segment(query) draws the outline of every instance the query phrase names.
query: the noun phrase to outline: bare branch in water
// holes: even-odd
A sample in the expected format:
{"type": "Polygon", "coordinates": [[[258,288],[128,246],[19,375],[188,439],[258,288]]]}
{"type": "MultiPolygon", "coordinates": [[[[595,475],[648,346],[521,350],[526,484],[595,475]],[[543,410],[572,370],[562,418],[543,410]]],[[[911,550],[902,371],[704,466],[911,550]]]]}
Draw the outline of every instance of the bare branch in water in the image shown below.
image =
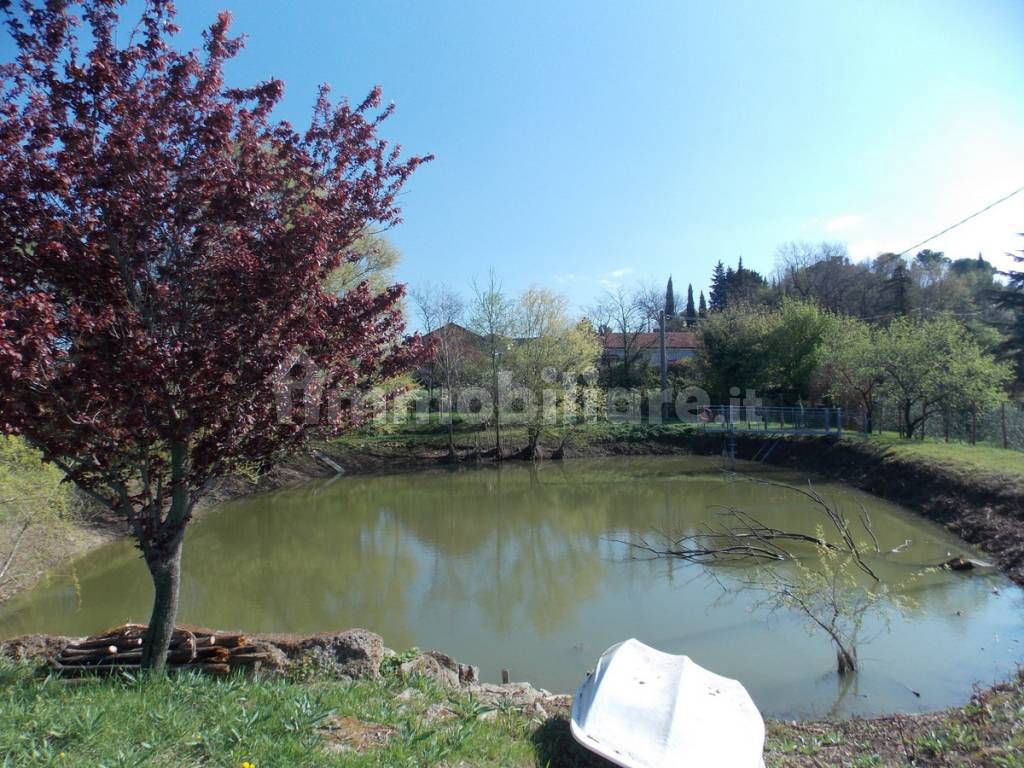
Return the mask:
{"type": "MultiPolygon", "coordinates": [[[[767,525],[748,512],[734,507],[719,507],[718,521],[706,523],[695,533],[676,538],[663,533],[663,544],[654,546],[641,537],[630,541],[612,539],[638,551],[647,552],[652,558],[671,557],[704,564],[723,564],[744,562],[787,561],[795,557],[778,542],[800,542],[851,555],[858,568],[878,583],[879,578],[861,556],[860,548],[851,531],[849,522],[841,511],[831,505],[809,485],[806,489],[780,482],[747,477],[751,482],[780,488],[800,494],[812,501],[822,512],[839,534],[841,544],[831,543],[818,536],[784,530],[767,525]]],[[[878,544],[867,511],[862,507],[861,523],[872,539],[877,552],[878,544]]]]}

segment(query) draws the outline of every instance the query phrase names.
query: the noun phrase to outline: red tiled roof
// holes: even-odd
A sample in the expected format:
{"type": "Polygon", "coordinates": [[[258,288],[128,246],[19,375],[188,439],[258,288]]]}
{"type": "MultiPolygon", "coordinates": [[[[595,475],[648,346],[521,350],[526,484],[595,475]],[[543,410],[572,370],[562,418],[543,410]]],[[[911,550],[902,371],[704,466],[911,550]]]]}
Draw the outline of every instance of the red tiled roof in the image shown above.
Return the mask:
{"type": "MultiPolygon", "coordinates": [[[[666,348],[675,349],[696,349],[697,345],[696,335],[691,332],[678,331],[666,333],[666,348]]],[[[636,335],[635,340],[631,340],[631,347],[635,349],[654,347],[660,347],[660,333],[641,333],[636,335]]],[[[603,344],[605,349],[624,349],[623,333],[605,333],[603,337],[603,344]]]]}

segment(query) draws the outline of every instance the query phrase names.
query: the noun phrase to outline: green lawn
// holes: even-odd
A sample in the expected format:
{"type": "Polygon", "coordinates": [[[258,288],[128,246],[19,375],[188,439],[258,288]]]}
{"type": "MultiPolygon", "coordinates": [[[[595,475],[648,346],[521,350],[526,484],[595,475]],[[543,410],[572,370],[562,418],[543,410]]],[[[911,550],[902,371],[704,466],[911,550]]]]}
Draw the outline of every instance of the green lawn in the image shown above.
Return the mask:
{"type": "Polygon", "coordinates": [[[932,439],[920,440],[907,440],[887,435],[873,435],[869,438],[857,435],[848,435],[845,440],[884,449],[894,457],[936,465],[956,474],[970,474],[974,473],[1007,475],[1024,480],[1024,452],[981,444],[975,445],[959,442],[947,443],[932,439]]]}
{"type": "MultiPolygon", "coordinates": [[[[339,681],[307,682],[240,676],[217,680],[189,674],[165,678],[94,679],[74,685],[55,679],[39,680],[28,667],[0,663],[0,766],[87,766],[94,767],[203,765],[238,768],[247,762],[257,768],[313,766],[422,766],[470,764],[474,766],[544,766],[548,760],[543,728],[512,709],[489,711],[462,694],[450,693],[425,680],[345,683],[339,681]],[[416,693],[398,696],[407,687],[416,693]]],[[[553,761],[552,766],[574,763],[553,761]]]]}
{"type": "MultiPolygon", "coordinates": [[[[83,680],[73,684],[41,676],[29,667],[0,659],[0,766],[76,766],[98,768],[209,766],[223,768],[385,767],[390,768],[610,768],[610,764],[581,749],[570,737],[564,711],[547,718],[529,717],[510,707],[489,708],[463,693],[446,690],[423,678],[399,679],[391,675],[378,682],[244,676],[216,679],[195,675],[83,680]]],[[[945,768],[955,766],[1024,767],[1024,681],[1024,677],[979,695],[964,707],[930,715],[866,720],[796,723],[767,722],[766,762],[769,768],[821,768],[825,766],[873,766],[945,768]]]]}

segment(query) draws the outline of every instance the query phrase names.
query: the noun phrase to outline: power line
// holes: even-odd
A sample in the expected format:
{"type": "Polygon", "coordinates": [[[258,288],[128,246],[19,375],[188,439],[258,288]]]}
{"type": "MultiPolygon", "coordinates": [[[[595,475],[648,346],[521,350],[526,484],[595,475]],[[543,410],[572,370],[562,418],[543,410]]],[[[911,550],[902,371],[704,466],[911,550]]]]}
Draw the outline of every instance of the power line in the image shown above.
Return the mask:
{"type": "Polygon", "coordinates": [[[1018,194],[1024,190],[1024,186],[1019,188],[954,224],[897,254],[897,256],[903,256],[925,244],[956,228],[1018,194]]]}

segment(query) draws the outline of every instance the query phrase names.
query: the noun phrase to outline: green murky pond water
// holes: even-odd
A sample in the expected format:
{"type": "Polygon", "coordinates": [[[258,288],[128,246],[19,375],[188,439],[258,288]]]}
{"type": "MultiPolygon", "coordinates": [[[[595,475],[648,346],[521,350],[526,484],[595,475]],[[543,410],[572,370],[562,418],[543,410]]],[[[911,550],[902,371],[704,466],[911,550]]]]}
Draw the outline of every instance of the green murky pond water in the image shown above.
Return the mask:
{"type": "MultiPolygon", "coordinates": [[[[758,607],[759,595],[728,589],[750,571],[718,568],[711,574],[702,566],[675,561],[637,559],[621,540],[672,530],[692,530],[716,514],[715,505],[731,505],[754,513],[766,524],[813,533],[822,518],[814,506],[793,493],[720,473],[716,459],[688,458],[613,458],[474,470],[341,478],[227,503],[203,516],[191,529],[185,547],[181,621],[251,631],[313,632],[360,626],[381,633],[390,647],[437,648],[481,667],[483,678],[497,681],[501,669],[555,691],[571,692],[603,649],[630,636],[672,653],[685,653],[705,667],[743,682],[766,715],[796,717],[929,710],[965,702],[974,683],[990,683],[1009,674],[1024,657],[1024,593],[998,574],[937,572],[915,578],[906,590],[913,604],[885,621],[870,619],[861,632],[860,673],[843,682],[834,673],[835,657],[827,638],[809,634],[800,615],[758,607]]],[[[0,637],[30,632],[85,634],[126,621],[146,621],[152,593],[146,569],[129,543],[123,541],[94,551],[0,609],[0,637]]],[[[885,555],[871,555],[870,564],[887,582],[904,583],[924,567],[972,550],[939,527],[895,506],[840,485],[815,482],[815,488],[854,518],[865,505],[885,555]],[[888,551],[909,539],[912,543],[896,555],[888,551]]],[[[741,470],[781,481],[807,480],[750,465],[741,470]]]]}

